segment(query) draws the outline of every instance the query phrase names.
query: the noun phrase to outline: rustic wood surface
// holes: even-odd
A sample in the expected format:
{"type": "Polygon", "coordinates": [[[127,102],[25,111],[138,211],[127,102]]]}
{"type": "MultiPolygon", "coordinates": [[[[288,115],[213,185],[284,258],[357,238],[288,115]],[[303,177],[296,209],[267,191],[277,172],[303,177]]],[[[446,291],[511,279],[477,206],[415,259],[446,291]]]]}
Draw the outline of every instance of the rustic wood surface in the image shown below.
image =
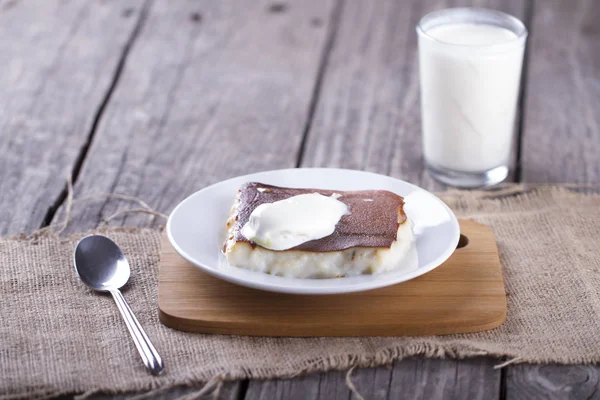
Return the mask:
{"type": "Polygon", "coordinates": [[[495,8],[525,19],[528,3],[523,0],[485,0],[473,1],[451,0],[427,0],[407,2],[388,0],[370,2],[344,1],[340,9],[339,21],[320,89],[314,118],[311,124],[300,166],[311,167],[337,167],[366,170],[388,175],[414,182],[427,189],[440,190],[445,187],[434,181],[425,171],[422,159],[421,149],[417,38],[415,28],[420,18],[428,12],[449,7],[470,5],[495,8]]]}
{"type": "Polygon", "coordinates": [[[522,179],[526,182],[567,182],[598,183],[600,179],[600,115],[599,110],[600,94],[600,3],[596,0],[581,0],[570,2],[551,0],[535,3],[529,43],[529,65],[527,77],[526,98],[523,120],[522,155],[522,179]]]}
{"type": "MultiPolygon", "coordinates": [[[[65,175],[73,174],[76,196],[94,195],[96,199],[75,208],[70,231],[92,228],[117,211],[140,207],[135,203],[103,197],[100,193],[120,193],[139,197],[159,211],[168,212],[184,197],[203,186],[241,173],[293,166],[339,166],[369,170],[403,178],[435,190],[444,189],[424,173],[420,155],[420,123],[414,27],[419,17],[431,10],[456,5],[479,5],[501,9],[522,18],[530,29],[529,55],[524,76],[524,96],[518,133],[515,181],[600,183],[600,119],[596,109],[600,99],[600,2],[589,0],[390,1],[366,2],[357,0],[244,2],[238,1],[97,1],[0,0],[0,235],[31,231],[62,219],[66,196],[65,175]]],[[[356,369],[351,379],[364,398],[483,398],[598,398],[600,368],[593,366],[512,366],[499,370],[491,368],[503,360],[487,358],[468,360],[438,360],[417,358],[395,362],[391,368],[356,369]]],[[[226,383],[220,393],[223,398],[350,398],[344,372],[332,372],[285,380],[226,383]]],[[[111,221],[115,225],[148,225],[150,220],[144,215],[131,214],[111,221]]],[[[198,388],[177,388],[153,397],[172,398],[194,393],[198,388]]]]}
{"type": "MultiPolygon", "coordinates": [[[[254,171],[294,166],[308,117],[313,89],[319,72],[321,55],[326,41],[332,5],[331,1],[311,0],[295,6],[274,7],[267,1],[255,2],[249,7],[234,1],[181,1],[175,6],[166,0],[153,3],[125,65],[120,81],[104,113],[75,186],[75,197],[96,193],[121,193],[142,199],[158,211],[169,212],[179,202],[199,188],[226,178],[254,171]]],[[[98,202],[90,202],[74,211],[71,231],[94,228],[101,219],[121,210],[140,207],[129,202],[116,202],[100,197],[98,202]]],[[[113,221],[113,225],[140,225],[149,220],[147,216],[130,215],[113,221]]]]}
{"type": "Polygon", "coordinates": [[[67,3],[56,0],[39,2],[5,1],[0,7],[0,234],[4,235],[35,230],[43,224],[47,214],[54,206],[65,185],[65,177],[72,173],[85,147],[96,120],[101,113],[103,103],[114,82],[119,63],[125,53],[130,39],[135,34],[136,18],[125,13],[136,3],[129,0],[116,6],[97,2],[77,2],[67,3]]]}
{"type": "MultiPolygon", "coordinates": [[[[366,399],[382,400],[387,399],[402,400],[427,399],[478,399],[485,400],[497,398],[500,392],[500,371],[489,368],[487,360],[483,358],[475,358],[456,363],[451,360],[440,360],[413,357],[394,362],[392,366],[387,366],[353,371],[351,378],[356,390],[366,399]],[[484,386],[480,382],[489,382],[484,386]]],[[[345,382],[346,372],[335,371],[326,373],[314,374],[291,380],[250,381],[245,398],[249,400],[268,399],[305,399],[309,400],[326,399],[336,400],[356,399],[345,382]]]]}

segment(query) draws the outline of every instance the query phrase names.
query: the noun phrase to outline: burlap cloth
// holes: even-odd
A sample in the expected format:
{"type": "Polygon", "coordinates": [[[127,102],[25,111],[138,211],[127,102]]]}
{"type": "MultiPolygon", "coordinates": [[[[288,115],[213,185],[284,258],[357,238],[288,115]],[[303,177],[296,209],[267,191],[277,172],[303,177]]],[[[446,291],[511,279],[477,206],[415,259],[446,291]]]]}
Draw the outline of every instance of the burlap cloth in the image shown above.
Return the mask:
{"type": "Polygon", "coordinates": [[[154,378],[146,373],[112,298],[92,292],[78,280],[72,262],[73,245],[83,234],[62,238],[44,233],[31,238],[0,239],[0,292],[2,296],[0,336],[0,394],[12,397],[101,390],[115,392],[152,389],[181,384],[191,385],[212,379],[288,377],[305,372],[384,364],[410,355],[420,354],[430,357],[466,357],[478,355],[504,356],[521,362],[592,363],[600,360],[600,194],[585,194],[563,187],[527,189],[514,188],[500,192],[458,192],[443,194],[442,198],[462,217],[467,216],[492,227],[497,237],[508,296],[508,318],[503,326],[488,332],[438,337],[382,338],[280,338],[207,335],[183,333],[161,326],[157,316],[157,278],[160,231],[122,229],[105,231],[123,248],[131,264],[132,278],[124,294],[164,359],[168,370],[163,376],[154,378]]]}

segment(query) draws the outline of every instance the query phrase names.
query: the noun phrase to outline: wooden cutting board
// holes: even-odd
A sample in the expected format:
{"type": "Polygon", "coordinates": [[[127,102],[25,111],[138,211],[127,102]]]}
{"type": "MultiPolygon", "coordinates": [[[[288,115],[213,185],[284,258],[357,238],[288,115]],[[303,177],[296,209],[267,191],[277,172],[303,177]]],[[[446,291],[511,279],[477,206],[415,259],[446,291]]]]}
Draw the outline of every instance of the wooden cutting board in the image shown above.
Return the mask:
{"type": "Polygon", "coordinates": [[[459,249],[442,265],[431,272],[410,281],[384,288],[352,294],[308,296],[273,293],[246,288],[217,279],[203,272],[180,257],[164,237],[162,245],[158,297],[160,319],[163,324],[174,329],[194,332],[244,335],[277,336],[380,336],[433,335],[474,332],[495,328],[504,322],[506,315],[506,296],[496,243],[490,227],[469,220],[460,220],[461,233],[468,238],[468,245],[459,249]]]}

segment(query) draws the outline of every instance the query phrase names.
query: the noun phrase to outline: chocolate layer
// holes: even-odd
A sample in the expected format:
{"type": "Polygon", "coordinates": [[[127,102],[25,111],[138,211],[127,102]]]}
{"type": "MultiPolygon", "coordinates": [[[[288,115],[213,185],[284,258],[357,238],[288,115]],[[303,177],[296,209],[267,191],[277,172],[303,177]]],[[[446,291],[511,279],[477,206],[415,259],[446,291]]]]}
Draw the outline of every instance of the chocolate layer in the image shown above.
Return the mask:
{"type": "Polygon", "coordinates": [[[338,199],[347,205],[351,214],[342,217],[336,226],[334,233],[324,238],[307,242],[293,248],[295,250],[318,252],[338,251],[354,247],[390,247],[396,239],[398,229],[400,224],[405,222],[406,218],[403,208],[404,203],[402,197],[388,191],[377,190],[357,191],[339,191],[315,189],[298,189],[277,187],[260,183],[251,182],[245,184],[240,188],[237,215],[233,231],[234,240],[253,243],[245,238],[241,233],[241,229],[248,221],[251,214],[255,208],[264,203],[270,203],[305,193],[318,193],[329,197],[335,193],[342,195],[338,199]]]}

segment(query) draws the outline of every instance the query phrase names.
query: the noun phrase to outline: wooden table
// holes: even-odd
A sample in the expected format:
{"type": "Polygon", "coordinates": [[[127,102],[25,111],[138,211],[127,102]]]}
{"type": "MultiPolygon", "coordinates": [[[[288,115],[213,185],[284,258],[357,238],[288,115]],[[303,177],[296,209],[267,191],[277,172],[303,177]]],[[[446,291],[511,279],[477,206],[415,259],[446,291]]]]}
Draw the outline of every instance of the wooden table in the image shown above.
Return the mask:
{"type": "MultiPolygon", "coordinates": [[[[190,193],[225,178],[256,171],[289,167],[341,167],[373,171],[408,180],[431,190],[444,190],[425,173],[421,157],[419,96],[415,23],[429,10],[471,3],[503,10],[522,18],[530,29],[513,182],[600,182],[600,2],[593,0],[444,0],[314,0],[271,2],[231,1],[134,1],[0,0],[0,235],[29,232],[62,220],[67,193],[65,177],[72,174],[76,198],[93,193],[117,193],[136,196],[165,214],[190,193]]],[[[495,370],[498,359],[439,360],[414,357],[387,367],[355,370],[353,382],[366,399],[598,398],[600,370],[597,366],[517,365],[495,370]]],[[[287,380],[233,382],[226,384],[220,395],[232,399],[347,399],[351,395],[344,382],[344,372],[328,372],[287,380]]],[[[75,208],[68,231],[81,231],[97,226],[102,219],[118,211],[140,207],[133,202],[103,198],[75,208]]],[[[129,214],[112,221],[111,225],[147,225],[147,216],[129,214]]],[[[190,389],[178,389],[162,395],[166,399],[185,393],[190,389]]]]}

